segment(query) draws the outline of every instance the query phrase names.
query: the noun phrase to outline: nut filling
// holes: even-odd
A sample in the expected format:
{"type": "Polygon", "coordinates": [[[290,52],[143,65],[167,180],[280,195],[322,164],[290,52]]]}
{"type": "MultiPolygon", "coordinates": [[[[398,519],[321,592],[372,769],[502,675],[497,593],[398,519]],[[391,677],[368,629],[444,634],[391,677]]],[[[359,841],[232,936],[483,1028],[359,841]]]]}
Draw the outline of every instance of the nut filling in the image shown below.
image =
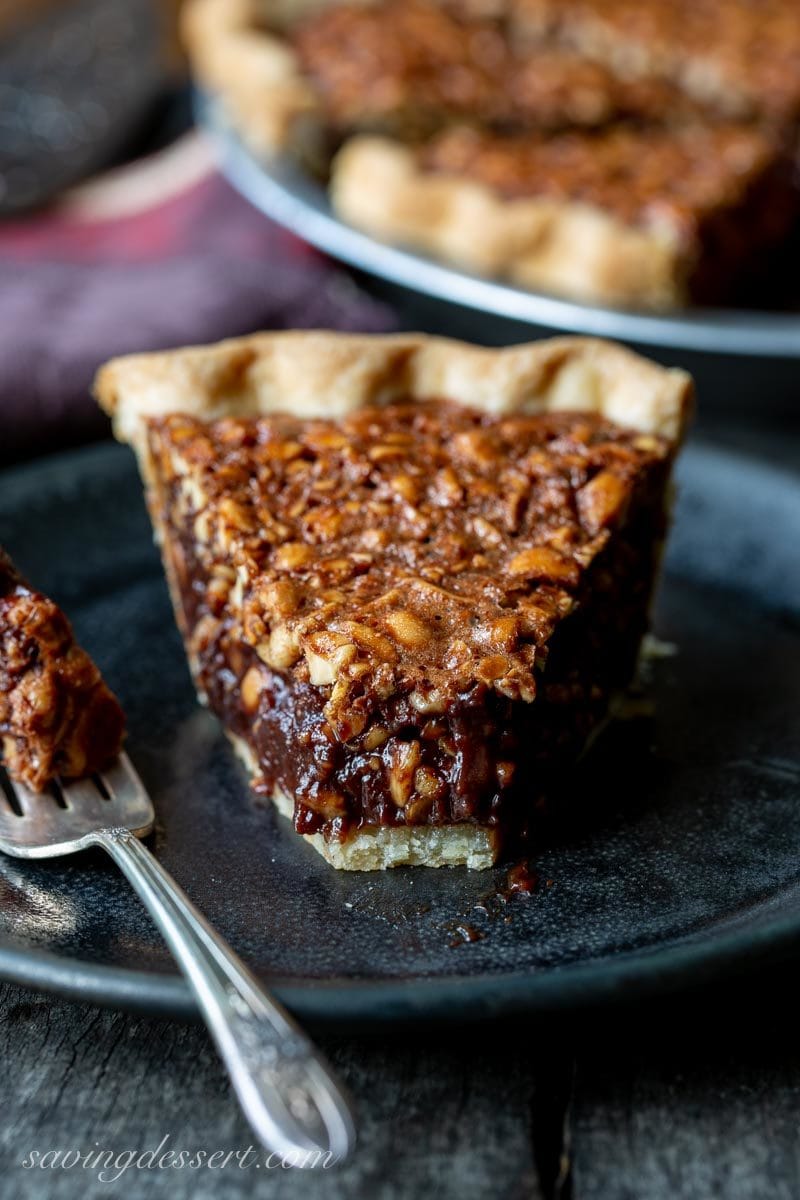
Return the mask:
{"type": "Polygon", "coordinates": [[[648,120],[676,119],[699,111],[676,88],[657,80],[627,80],[567,48],[551,45],[517,44],[507,20],[477,16],[431,0],[388,0],[373,7],[357,3],[337,3],[311,12],[289,29],[288,37],[319,100],[334,141],[355,130],[385,131],[409,139],[435,132],[453,120],[469,120],[492,129],[554,129],[572,125],[595,127],[615,119],[648,120]]]}
{"type": "Polygon", "coordinates": [[[279,789],[295,797],[295,829],[342,841],[356,828],[470,822],[506,830],[524,828],[553,768],[574,757],[607,711],[610,695],[630,682],[666,525],[664,493],[674,447],[663,438],[621,429],[600,416],[569,412],[498,417],[441,399],[362,408],[337,421],[276,416],[203,422],[181,414],[149,419],[150,502],[162,539],[172,591],[198,686],[231,732],[246,741],[260,767],[257,789],[268,795],[279,789]]]}
{"type": "Polygon", "coordinates": [[[74,779],[101,769],[119,752],[125,721],[119,703],[107,687],[89,656],[75,643],[69,621],[52,601],[29,587],[0,548],[0,738],[4,764],[10,775],[39,792],[56,776],[74,779]]]}

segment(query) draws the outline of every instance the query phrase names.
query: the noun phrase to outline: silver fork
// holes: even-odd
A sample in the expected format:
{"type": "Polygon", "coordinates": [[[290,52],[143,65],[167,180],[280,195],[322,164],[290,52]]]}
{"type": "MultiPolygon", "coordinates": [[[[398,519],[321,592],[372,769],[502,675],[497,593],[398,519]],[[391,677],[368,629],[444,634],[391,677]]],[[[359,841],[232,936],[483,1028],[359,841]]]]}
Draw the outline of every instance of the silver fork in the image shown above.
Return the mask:
{"type": "Polygon", "coordinates": [[[0,851],[23,859],[62,856],[93,846],[103,847],[120,867],[156,922],[192,989],[219,1052],[227,1068],[241,1106],[262,1144],[295,1165],[308,1166],[344,1158],[354,1143],[354,1128],[349,1105],[331,1070],[312,1043],[209,924],[141,840],[155,825],[152,801],[124,752],[106,773],[74,783],[55,782],[50,793],[38,794],[10,780],[0,764],[0,851]]]}

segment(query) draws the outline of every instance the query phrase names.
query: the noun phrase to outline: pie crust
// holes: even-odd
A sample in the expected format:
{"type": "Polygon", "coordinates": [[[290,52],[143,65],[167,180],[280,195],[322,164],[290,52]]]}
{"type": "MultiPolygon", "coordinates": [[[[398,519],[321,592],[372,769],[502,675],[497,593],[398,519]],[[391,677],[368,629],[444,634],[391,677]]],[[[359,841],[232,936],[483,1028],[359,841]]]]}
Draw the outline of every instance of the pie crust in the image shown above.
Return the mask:
{"type": "Polygon", "coordinates": [[[662,310],[690,302],[718,300],[792,225],[799,201],[781,139],[749,125],[689,123],[679,129],[644,130],[620,127],[598,132],[503,138],[453,127],[422,147],[406,147],[391,139],[365,136],[350,138],[334,161],[331,184],[333,205],[344,219],[382,240],[404,243],[478,273],[510,278],[522,286],[596,303],[662,310]]]}
{"type": "MultiPolygon", "coordinates": [[[[99,371],[95,391],[104,410],[113,417],[115,433],[137,450],[177,615],[202,699],[215,690],[214,670],[202,663],[202,640],[187,614],[187,591],[174,552],[177,525],[168,514],[183,509],[186,496],[201,496],[200,508],[182,519],[187,530],[223,510],[237,524],[236,507],[229,508],[213,446],[241,442],[256,418],[270,426],[264,436],[296,437],[291,428],[318,424],[346,435],[361,411],[378,428],[377,414],[434,403],[431,420],[440,412],[432,398],[446,397],[468,420],[521,420],[524,413],[557,423],[612,422],[620,438],[667,446],[665,467],[682,438],[691,404],[691,379],[682,370],[665,370],[616,345],[571,337],[494,351],[423,335],[359,336],[323,332],[260,334],[207,347],[115,359],[99,371]],[[211,456],[190,455],[198,437],[209,442],[211,456]],[[177,500],[169,501],[169,473],[178,482],[177,500]],[[206,489],[217,490],[223,501],[211,509],[206,489]]],[[[497,827],[475,819],[454,819],[455,823],[384,824],[367,821],[331,837],[319,820],[302,833],[338,869],[377,869],[400,864],[489,866],[500,849],[497,827]]],[[[289,671],[271,644],[243,661],[239,684],[243,704],[253,666],[259,688],[282,686],[302,666],[307,694],[320,694],[333,728],[341,728],[341,711],[336,712],[337,670],[347,670],[354,647],[342,660],[322,648],[317,633],[313,652],[289,671]]],[[[251,743],[241,734],[242,724],[227,723],[237,751],[255,776],[260,771],[251,743]]],[[[279,783],[268,790],[282,813],[299,812],[279,783]]],[[[278,533],[296,561],[297,533],[278,533]]],[[[408,789],[397,804],[409,803],[408,789]]],[[[282,519],[273,493],[273,510],[282,519]]]]}
{"type": "Polygon", "coordinates": [[[496,350],[425,334],[363,335],[313,330],[254,334],[206,346],[124,356],[107,363],[97,374],[95,389],[101,407],[113,418],[116,437],[143,452],[143,419],[180,412],[209,422],[227,416],[255,417],[288,410],[297,417],[341,417],[364,406],[384,404],[399,397],[420,398],[440,395],[488,413],[542,413],[564,410],[592,412],[625,427],[665,437],[677,445],[682,439],[691,406],[692,387],[689,375],[680,369],[665,369],[615,343],[590,338],[560,337],[496,350]]]}

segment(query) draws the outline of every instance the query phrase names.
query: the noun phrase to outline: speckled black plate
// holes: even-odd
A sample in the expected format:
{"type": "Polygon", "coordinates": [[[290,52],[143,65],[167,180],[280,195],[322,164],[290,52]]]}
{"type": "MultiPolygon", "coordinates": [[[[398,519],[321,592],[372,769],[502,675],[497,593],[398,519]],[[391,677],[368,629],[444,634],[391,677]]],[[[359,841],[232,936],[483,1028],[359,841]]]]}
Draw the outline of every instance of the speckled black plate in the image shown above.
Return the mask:
{"type": "MultiPolygon", "coordinates": [[[[533,863],[541,881],[534,894],[501,900],[505,869],[479,873],[456,870],[336,874],[268,808],[257,808],[218,726],[195,702],[129,451],[107,445],[0,474],[0,537],[27,573],[62,603],[127,707],[130,751],[153,795],[160,820],[154,849],[211,920],[295,1011],[309,1019],[349,1022],[474,1016],[578,1004],[681,985],[790,952],[800,941],[800,480],[703,446],[690,448],[683,459],[680,503],[656,628],[678,651],[652,668],[656,717],[621,723],[599,742],[572,783],[568,819],[550,830],[533,863]],[[464,923],[483,936],[465,943],[455,930],[464,923]]],[[[110,861],[92,854],[38,864],[0,860],[0,976],[100,1001],[173,1013],[192,1012],[192,1002],[157,932],[110,861]]]]}

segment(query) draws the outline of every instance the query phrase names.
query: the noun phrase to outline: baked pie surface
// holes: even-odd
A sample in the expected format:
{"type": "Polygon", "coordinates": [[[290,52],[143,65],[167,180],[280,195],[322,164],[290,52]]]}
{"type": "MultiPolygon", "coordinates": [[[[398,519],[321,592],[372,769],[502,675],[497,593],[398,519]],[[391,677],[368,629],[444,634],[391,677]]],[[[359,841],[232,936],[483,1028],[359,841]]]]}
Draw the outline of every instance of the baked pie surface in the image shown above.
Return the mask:
{"type": "Polygon", "coordinates": [[[672,119],[697,111],[698,105],[666,80],[626,78],[566,46],[525,42],[517,47],[507,15],[440,0],[388,0],[384,3],[328,0],[311,5],[295,0],[192,0],[185,13],[184,32],[196,75],[202,84],[221,97],[235,123],[256,148],[271,152],[289,150],[311,165],[325,167],[331,151],[348,135],[361,131],[390,133],[407,141],[436,131],[452,120],[472,120],[494,129],[596,126],[614,119],[672,119]]]}
{"type": "Polygon", "coordinates": [[[224,723],[251,769],[257,790],[272,797],[334,866],[363,869],[407,863],[489,865],[508,833],[525,829],[549,776],[579,753],[633,673],[666,524],[666,481],[686,417],[690,386],[685,374],[661,370],[614,346],[571,339],[494,352],[428,338],[366,338],[297,334],[254,337],[211,348],[118,360],[100,372],[97,392],[121,436],[137,445],[177,615],[199,692],[224,723]]]}
{"type": "Polygon", "coordinates": [[[121,707],[88,654],[76,643],[68,620],[52,600],[28,586],[0,547],[0,740],[3,762],[10,776],[39,792],[56,777],[71,779],[94,773],[108,764],[120,750],[125,722],[121,707]]]}

